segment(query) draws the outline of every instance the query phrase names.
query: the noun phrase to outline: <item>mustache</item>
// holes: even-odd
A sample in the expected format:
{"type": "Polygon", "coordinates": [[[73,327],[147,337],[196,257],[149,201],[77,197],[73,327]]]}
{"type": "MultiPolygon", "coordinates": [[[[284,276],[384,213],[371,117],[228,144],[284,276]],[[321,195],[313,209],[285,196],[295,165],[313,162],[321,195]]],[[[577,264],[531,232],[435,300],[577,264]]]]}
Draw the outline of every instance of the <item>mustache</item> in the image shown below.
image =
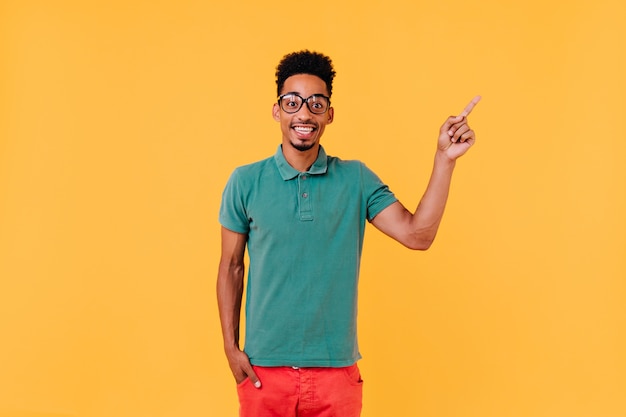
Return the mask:
{"type": "Polygon", "coordinates": [[[317,129],[319,126],[317,122],[311,119],[307,119],[307,120],[300,121],[298,122],[294,122],[290,124],[290,127],[298,126],[299,125],[310,125],[317,129]]]}

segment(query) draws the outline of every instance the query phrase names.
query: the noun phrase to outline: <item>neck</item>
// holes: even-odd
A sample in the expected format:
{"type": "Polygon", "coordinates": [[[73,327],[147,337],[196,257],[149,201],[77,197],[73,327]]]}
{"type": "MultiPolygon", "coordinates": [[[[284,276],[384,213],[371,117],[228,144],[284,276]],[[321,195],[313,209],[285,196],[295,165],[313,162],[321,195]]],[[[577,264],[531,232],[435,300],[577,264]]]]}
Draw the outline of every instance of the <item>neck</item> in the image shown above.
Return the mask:
{"type": "Polygon", "coordinates": [[[301,172],[307,171],[313,164],[316,160],[318,156],[319,150],[319,144],[310,149],[305,151],[301,151],[294,148],[289,144],[283,144],[282,151],[286,161],[295,169],[301,172]]]}

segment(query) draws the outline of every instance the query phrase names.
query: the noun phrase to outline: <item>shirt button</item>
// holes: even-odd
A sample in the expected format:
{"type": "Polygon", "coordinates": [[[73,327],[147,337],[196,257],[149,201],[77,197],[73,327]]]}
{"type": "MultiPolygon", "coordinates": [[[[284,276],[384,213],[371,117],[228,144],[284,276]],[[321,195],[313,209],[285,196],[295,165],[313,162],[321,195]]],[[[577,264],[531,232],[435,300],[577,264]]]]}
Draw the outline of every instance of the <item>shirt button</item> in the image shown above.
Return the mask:
{"type": "Polygon", "coordinates": [[[303,193],[302,196],[303,198],[307,198],[308,196],[308,194],[307,193],[303,193]]]}
{"type": "Polygon", "coordinates": [[[303,179],[301,180],[306,180],[307,178],[306,174],[305,176],[304,174],[301,178],[303,179]]]}

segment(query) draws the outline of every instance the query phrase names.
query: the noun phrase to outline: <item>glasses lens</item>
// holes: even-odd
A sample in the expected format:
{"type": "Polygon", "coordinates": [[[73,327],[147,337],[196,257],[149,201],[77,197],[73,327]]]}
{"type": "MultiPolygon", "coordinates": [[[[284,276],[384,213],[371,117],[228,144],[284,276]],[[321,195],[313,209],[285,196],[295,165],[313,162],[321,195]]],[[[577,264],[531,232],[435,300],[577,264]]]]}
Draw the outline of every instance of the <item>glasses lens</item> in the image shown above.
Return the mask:
{"type": "Polygon", "coordinates": [[[301,107],[303,103],[302,98],[293,94],[290,94],[282,96],[281,101],[281,108],[287,113],[294,113],[298,111],[301,107]]]}
{"type": "Polygon", "coordinates": [[[313,95],[307,99],[307,103],[309,108],[312,113],[318,114],[322,114],[326,112],[329,106],[329,101],[325,96],[319,95],[313,95]]]}

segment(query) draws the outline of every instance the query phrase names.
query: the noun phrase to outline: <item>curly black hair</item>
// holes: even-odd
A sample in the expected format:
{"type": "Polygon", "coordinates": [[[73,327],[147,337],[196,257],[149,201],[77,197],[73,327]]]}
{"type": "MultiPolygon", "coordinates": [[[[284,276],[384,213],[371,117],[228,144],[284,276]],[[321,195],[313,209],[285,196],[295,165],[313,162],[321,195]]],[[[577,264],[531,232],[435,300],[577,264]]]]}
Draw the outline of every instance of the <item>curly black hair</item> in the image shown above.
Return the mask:
{"type": "Polygon", "coordinates": [[[303,50],[285,55],[276,68],[277,95],[280,95],[286,79],[292,75],[303,74],[307,74],[314,75],[322,79],[326,84],[329,96],[332,94],[332,84],[335,74],[331,59],[327,56],[323,54],[307,50],[303,50]]]}

